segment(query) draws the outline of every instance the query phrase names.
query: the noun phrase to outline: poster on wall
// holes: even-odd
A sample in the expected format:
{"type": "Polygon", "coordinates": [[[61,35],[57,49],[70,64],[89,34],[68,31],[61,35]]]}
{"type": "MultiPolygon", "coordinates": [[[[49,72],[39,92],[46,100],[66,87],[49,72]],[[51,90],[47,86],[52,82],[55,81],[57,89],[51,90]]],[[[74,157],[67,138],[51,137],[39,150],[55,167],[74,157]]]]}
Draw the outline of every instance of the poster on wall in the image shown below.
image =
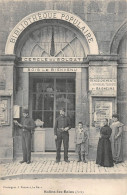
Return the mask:
{"type": "Polygon", "coordinates": [[[94,122],[96,129],[100,130],[100,129],[103,125],[104,119],[107,118],[109,122],[112,117],[112,102],[104,101],[97,101],[95,102],[94,111],[94,122]]]}
{"type": "Polygon", "coordinates": [[[8,120],[8,100],[7,99],[4,99],[0,100],[0,125],[2,126],[3,125],[7,125],[9,121],[8,120]]]}

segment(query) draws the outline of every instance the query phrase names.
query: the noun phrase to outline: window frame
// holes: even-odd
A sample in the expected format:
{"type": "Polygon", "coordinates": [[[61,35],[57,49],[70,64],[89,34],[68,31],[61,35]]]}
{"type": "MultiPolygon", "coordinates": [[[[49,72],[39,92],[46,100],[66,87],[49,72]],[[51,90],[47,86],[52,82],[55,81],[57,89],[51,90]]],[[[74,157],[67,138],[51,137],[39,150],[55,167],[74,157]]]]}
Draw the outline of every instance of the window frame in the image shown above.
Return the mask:
{"type": "MultiPolygon", "coordinates": [[[[42,119],[44,122],[44,112],[52,111],[53,113],[53,126],[51,127],[45,127],[44,125],[44,128],[53,128],[55,124],[56,115],[57,114],[55,113],[60,111],[56,109],[56,99],[57,95],[63,95],[61,94],[65,95],[67,101],[67,99],[68,95],[74,95],[75,99],[75,104],[74,102],[75,106],[74,104],[75,109],[73,110],[68,110],[67,106],[67,102],[65,104],[66,108],[65,106],[66,114],[69,112],[73,112],[74,114],[74,119],[76,116],[75,117],[76,109],[76,83],[75,78],[73,75],[70,79],[70,77],[65,77],[67,76],[60,78],[62,77],[58,76],[51,77],[47,75],[47,77],[40,76],[38,77],[32,77],[31,80],[31,88],[30,92],[31,102],[31,114],[33,117],[33,112],[39,111],[37,112],[42,112],[42,119]],[[39,110],[33,109],[33,95],[37,95],[38,94],[42,94],[44,96],[47,94],[53,94],[54,96],[53,110],[45,110],[44,108],[39,110]],[[33,84],[35,80],[36,80],[38,79],[42,80],[42,84],[44,81],[44,79],[53,79],[54,85],[54,91],[50,92],[41,92],[37,93],[37,92],[33,90],[33,84]],[[67,82],[67,81],[71,79],[74,81],[72,82],[74,85],[74,92],[67,92],[67,87],[65,92],[57,92],[56,89],[56,83],[57,79],[65,79],[66,81],[66,84],[70,82],[67,82]]],[[[44,99],[43,97],[43,103],[41,104],[44,104],[44,99]]],[[[75,123],[74,126],[75,128],[75,123]]]]}

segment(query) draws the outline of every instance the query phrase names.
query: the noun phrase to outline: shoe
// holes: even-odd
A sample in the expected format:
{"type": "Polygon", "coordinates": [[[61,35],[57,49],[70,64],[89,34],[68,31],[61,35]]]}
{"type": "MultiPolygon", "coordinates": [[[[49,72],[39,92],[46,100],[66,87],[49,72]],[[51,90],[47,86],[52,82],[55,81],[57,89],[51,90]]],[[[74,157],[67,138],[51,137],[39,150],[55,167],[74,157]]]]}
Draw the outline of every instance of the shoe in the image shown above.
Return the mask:
{"type": "Polygon", "coordinates": [[[69,163],[70,161],[69,160],[65,160],[65,162],[69,163]]]}
{"type": "Polygon", "coordinates": [[[122,161],[116,161],[113,163],[117,164],[122,163],[122,161]]]}
{"type": "Polygon", "coordinates": [[[23,160],[18,163],[22,163],[20,164],[27,162],[23,160]]]}
{"type": "Polygon", "coordinates": [[[78,161],[76,162],[81,162],[82,161],[81,158],[81,154],[78,154],[78,161]]]}
{"type": "Polygon", "coordinates": [[[56,163],[59,163],[60,161],[61,160],[56,160],[56,163]]]}
{"type": "Polygon", "coordinates": [[[25,163],[29,164],[32,162],[28,161],[25,163]]]}
{"type": "Polygon", "coordinates": [[[88,162],[85,160],[85,154],[83,154],[83,162],[86,163],[88,162]]]}

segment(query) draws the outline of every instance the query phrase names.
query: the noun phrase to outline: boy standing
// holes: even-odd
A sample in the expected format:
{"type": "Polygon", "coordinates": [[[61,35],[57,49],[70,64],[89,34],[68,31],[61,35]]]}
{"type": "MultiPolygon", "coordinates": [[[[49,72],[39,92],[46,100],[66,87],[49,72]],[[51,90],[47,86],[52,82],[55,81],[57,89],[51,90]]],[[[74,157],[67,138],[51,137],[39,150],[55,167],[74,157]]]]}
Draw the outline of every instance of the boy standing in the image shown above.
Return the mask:
{"type": "Polygon", "coordinates": [[[88,137],[87,133],[87,129],[83,128],[83,124],[84,123],[80,122],[78,123],[78,127],[76,127],[75,135],[75,139],[76,147],[78,155],[78,161],[76,162],[81,162],[83,160],[84,163],[86,163],[85,157],[86,149],[86,142],[88,137]],[[84,159],[81,159],[81,155],[83,158],[84,159]]]}

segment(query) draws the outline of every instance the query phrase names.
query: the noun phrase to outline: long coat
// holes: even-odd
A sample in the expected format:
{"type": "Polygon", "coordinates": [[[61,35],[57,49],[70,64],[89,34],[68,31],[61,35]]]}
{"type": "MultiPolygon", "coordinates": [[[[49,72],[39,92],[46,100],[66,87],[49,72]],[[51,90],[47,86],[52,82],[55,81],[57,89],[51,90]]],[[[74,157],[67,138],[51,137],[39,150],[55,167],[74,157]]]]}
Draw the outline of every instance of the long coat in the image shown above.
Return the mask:
{"type": "Polygon", "coordinates": [[[113,123],[112,122],[111,128],[112,128],[111,143],[112,148],[113,160],[117,162],[122,162],[123,160],[123,148],[122,144],[123,134],[122,136],[123,132],[123,125],[125,124],[123,124],[118,121],[117,121],[113,123]]]}
{"type": "Polygon", "coordinates": [[[99,164],[101,166],[108,167],[112,167],[113,165],[113,160],[111,147],[111,143],[109,139],[111,135],[112,131],[112,129],[107,125],[106,125],[102,127],[100,131],[101,137],[102,138],[99,138],[98,146],[97,149],[97,153],[96,164],[99,164]]]}

